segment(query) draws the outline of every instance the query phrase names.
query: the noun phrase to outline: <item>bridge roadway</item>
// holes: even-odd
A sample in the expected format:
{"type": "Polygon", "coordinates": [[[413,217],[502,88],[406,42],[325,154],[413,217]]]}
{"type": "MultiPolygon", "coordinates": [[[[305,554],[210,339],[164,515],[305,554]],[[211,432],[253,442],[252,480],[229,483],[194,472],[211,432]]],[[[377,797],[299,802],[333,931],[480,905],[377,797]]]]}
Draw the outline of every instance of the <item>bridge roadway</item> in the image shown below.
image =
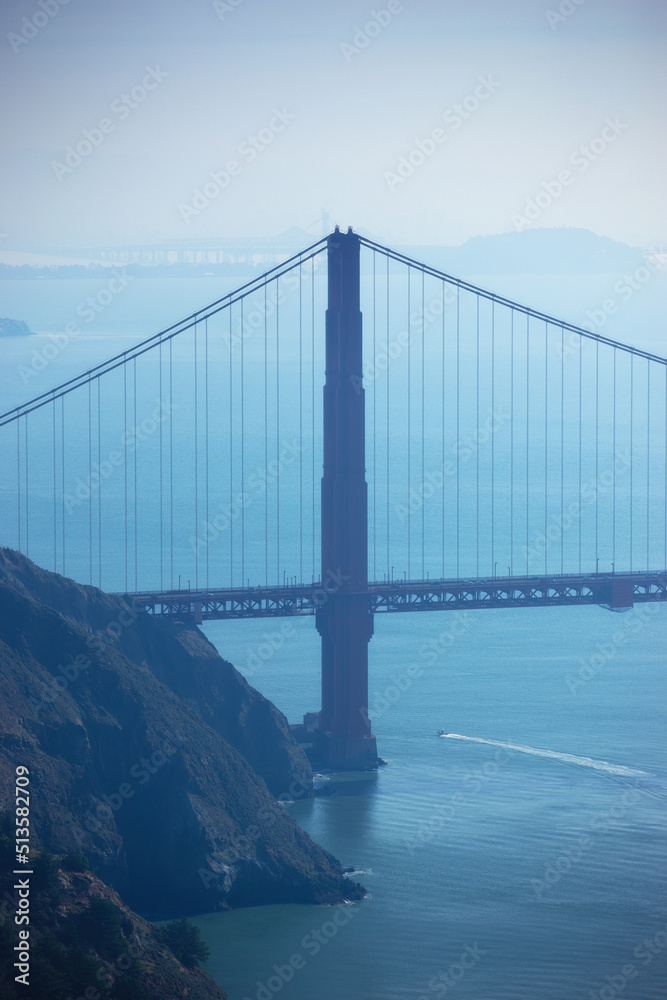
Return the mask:
{"type": "MultiPolygon", "coordinates": [[[[372,613],[581,605],[597,605],[616,611],[626,610],[637,603],[667,602],[667,571],[600,573],[414,581],[398,580],[369,583],[369,609],[372,613]]],[[[336,591],[335,576],[323,587],[320,583],[238,588],[155,591],[122,594],[148,613],[175,621],[199,624],[211,620],[312,615],[325,610],[327,602],[336,591]]]]}

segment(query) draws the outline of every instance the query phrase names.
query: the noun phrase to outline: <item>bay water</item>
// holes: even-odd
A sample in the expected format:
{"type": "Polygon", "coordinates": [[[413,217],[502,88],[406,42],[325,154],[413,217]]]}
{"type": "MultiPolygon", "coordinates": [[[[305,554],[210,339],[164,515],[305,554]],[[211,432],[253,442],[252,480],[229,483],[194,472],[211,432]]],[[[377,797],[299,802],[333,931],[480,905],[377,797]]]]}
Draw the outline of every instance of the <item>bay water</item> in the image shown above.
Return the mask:
{"type": "MultiPolygon", "coordinates": [[[[370,716],[385,765],[374,775],[323,775],[316,781],[323,794],[285,806],[316,841],[350,867],[369,892],[363,902],[340,907],[274,906],[200,915],[196,920],[212,952],[207,967],[234,1000],[341,998],[348,1000],[404,1000],[450,996],[464,1000],[614,1000],[658,1000],[667,996],[667,911],[664,881],[667,683],[665,677],[667,618],[661,605],[641,605],[620,615],[595,607],[377,615],[370,648],[370,716]]],[[[37,337],[4,339],[1,384],[5,410],[98,362],[221,293],[209,279],[171,283],[137,282],[39,372],[26,376],[33,348],[48,344],[90,292],[88,282],[3,282],[3,314],[29,320],[37,337]]],[[[294,722],[319,706],[319,643],[312,619],[218,621],[202,626],[217,648],[294,722]]],[[[641,321],[647,334],[641,345],[662,353],[655,332],[665,281],[658,274],[609,331],[622,339],[641,321]]],[[[117,516],[106,549],[103,586],[123,590],[122,472],[104,486],[117,516]]],[[[551,310],[561,298],[562,282],[506,278],[504,290],[551,310]]],[[[569,284],[568,317],[578,321],[604,294],[612,278],[599,276],[569,284]]],[[[49,568],[62,568],[48,538],[50,516],[32,513],[31,556],[49,568]]],[[[68,573],[88,583],[88,559],[69,532],[68,573]]],[[[138,581],[154,586],[156,563],[139,555],[138,581]]],[[[13,511],[3,518],[3,544],[16,545],[13,511]]],[[[30,438],[36,462],[51,438],[30,438]]],[[[3,500],[12,494],[8,473],[2,483],[3,500]]],[[[183,542],[183,577],[191,572],[183,542]]],[[[660,530],[652,524],[651,544],[660,542],[660,530]]],[[[288,572],[297,572],[299,557],[293,553],[288,572]]],[[[177,439],[176,449],[186,450],[192,442],[177,439]]],[[[251,570],[261,573],[261,552],[251,570]]],[[[85,479],[85,467],[68,473],[85,479]]],[[[378,557],[381,575],[387,552],[378,557]]]]}

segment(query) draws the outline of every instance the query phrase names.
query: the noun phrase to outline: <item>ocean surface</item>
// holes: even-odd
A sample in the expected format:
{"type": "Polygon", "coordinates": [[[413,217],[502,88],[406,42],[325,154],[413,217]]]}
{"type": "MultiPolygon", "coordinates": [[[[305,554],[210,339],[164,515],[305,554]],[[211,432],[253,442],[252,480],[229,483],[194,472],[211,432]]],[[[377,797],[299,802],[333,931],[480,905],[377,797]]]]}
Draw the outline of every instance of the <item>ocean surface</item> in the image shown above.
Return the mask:
{"type": "MultiPolygon", "coordinates": [[[[323,775],[316,781],[323,794],[285,806],[314,839],[350,867],[369,892],[363,902],[339,907],[287,906],[258,907],[195,918],[212,952],[207,967],[234,1000],[418,1000],[449,996],[463,1000],[663,1000],[667,993],[667,898],[665,892],[665,800],[667,793],[667,607],[648,604],[618,615],[597,607],[377,615],[370,648],[370,716],[385,765],[374,775],[323,775]]],[[[38,337],[2,339],[0,385],[5,410],[102,360],[228,290],[215,280],[178,282],[136,281],[43,369],[26,376],[33,349],[44,348],[94,290],[90,282],[1,282],[2,314],[29,321],[38,337]]],[[[293,721],[319,706],[319,643],[312,618],[208,623],[203,629],[219,650],[293,721]]],[[[572,279],[492,278],[487,284],[579,323],[614,284],[612,275],[572,279]],[[567,308],[558,308],[567,281],[567,308]]],[[[665,276],[658,275],[610,322],[605,332],[664,354],[659,318],[664,311],[665,276]]],[[[155,580],[155,561],[123,562],[122,528],[123,472],[104,485],[117,519],[106,548],[103,586],[121,590],[128,576],[155,580]]],[[[44,516],[31,512],[31,556],[48,568],[61,568],[61,552],[49,543],[50,499],[44,516]]],[[[88,559],[68,525],[68,572],[88,583],[88,559]]],[[[48,454],[50,436],[30,438],[34,463],[48,454]]],[[[3,506],[3,544],[16,545],[15,527],[3,506]]],[[[655,566],[663,569],[661,533],[655,529],[655,566]]],[[[0,487],[3,504],[13,488],[8,473],[0,487]]],[[[502,516],[498,515],[496,546],[505,544],[502,516]]],[[[261,552],[250,564],[259,574],[264,564],[261,552]]],[[[183,577],[191,571],[183,556],[183,577]]]]}
{"type": "MultiPolygon", "coordinates": [[[[269,906],[197,918],[213,954],[207,966],[233,999],[275,997],[361,1000],[413,1000],[449,996],[472,1000],[575,1000],[612,996],[606,989],[634,1000],[658,1000],[667,996],[667,912],[665,892],[665,798],[667,794],[665,607],[646,606],[618,615],[596,607],[378,616],[370,649],[371,719],[385,765],[374,777],[329,777],[322,782],[333,794],[289,805],[290,812],[319,843],[357,871],[369,897],[348,908],[355,916],[337,928],[327,907],[269,906]],[[287,983],[291,956],[300,955],[305,962],[287,983]],[[411,683],[406,670],[413,663],[421,670],[411,683]],[[439,739],[439,728],[458,736],[439,739]]],[[[258,668],[256,650],[280,642],[274,622],[209,623],[205,634],[292,720],[318,705],[318,640],[311,622],[304,618],[275,653],[258,668]]]]}

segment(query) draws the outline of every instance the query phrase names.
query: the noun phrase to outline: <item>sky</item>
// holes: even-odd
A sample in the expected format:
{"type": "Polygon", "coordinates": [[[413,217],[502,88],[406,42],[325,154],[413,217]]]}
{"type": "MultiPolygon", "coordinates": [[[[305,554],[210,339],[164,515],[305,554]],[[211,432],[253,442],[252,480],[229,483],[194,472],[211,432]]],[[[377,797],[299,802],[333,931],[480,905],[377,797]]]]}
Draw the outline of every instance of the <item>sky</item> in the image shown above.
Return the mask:
{"type": "Polygon", "coordinates": [[[457,245],[471,237],[539,227],[582,227],[634,246],[667,247],[664,174],[667,157],[667,4],[659,0],[468,0],[466,4],[428,0],[148,0],[5,0],[0,15],[3,172],[0,248],[109,245],[179,239],[269,236],[295,225],[319,237],[324,211],[332,224],[354,227],[388,243],[457,245]]]}

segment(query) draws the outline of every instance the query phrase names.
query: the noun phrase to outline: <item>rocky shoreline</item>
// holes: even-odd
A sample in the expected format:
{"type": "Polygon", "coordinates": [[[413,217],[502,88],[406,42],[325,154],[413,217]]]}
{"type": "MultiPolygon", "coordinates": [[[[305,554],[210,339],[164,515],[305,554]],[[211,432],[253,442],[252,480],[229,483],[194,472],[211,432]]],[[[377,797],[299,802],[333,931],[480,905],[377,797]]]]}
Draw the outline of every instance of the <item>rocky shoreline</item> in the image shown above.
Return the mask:
{"type": "Polygon", "coordinates": [[[41,569],[17,553],[0,549],[0,768],[4,797],[11,788],[16,765],[29,767],[31,778],[31,823],[37,846],[59,856],[77,854],[88,858],[100,881],[132,910],[152,919],[178,917],[241,906],[289,902],[334,904],[362,898],[366,891],[295,823],[281,802],[312,794],[312,772],[307,757],[292,737],[285,717],[222,658],[198,629],[154,619],[123,600],[41,569]]]}

